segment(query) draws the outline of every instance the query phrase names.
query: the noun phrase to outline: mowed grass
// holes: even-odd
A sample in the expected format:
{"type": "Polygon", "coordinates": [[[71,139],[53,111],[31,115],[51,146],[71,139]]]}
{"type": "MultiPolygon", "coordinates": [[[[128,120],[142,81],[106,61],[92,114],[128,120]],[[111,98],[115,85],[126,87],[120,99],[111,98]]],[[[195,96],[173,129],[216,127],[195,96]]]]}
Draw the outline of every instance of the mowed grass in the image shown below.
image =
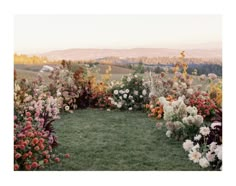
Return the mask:
{"type": "Polygon", "coordinates": [[[72,114],[62,114],[61,119],[56,121],[54,125],[56,129],[60,145],[58,146],[57,150],[62,153],[69,153],[72,157],[69,159],[63,159],[61,163],[52,166],[46,169],[49,170],[85,170],[89,171],[110,170],[128,170],[133,171],[140,170],[201,170],[199,166],[189,161],[187,155],[182,148],[182,142],[176,141],[165,136],[165,131],[156,130],[155,124],[156,120],[147,117],[146,113],[138,112],[105,111],[94,109],[87,109],[85,110],[79,110],[72,114]]]}

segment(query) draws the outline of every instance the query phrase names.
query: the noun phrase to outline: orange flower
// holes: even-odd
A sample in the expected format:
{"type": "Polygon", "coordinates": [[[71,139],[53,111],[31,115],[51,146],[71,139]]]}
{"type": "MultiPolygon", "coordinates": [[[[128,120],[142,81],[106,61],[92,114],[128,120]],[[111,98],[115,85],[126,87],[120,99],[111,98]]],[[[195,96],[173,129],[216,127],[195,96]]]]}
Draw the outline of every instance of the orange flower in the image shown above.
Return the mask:
{"type": "Polygon", "coordinates": [[[163,116],[161,114],[158,114],[157,118],[159,119],[163,116]]]}
{"type": "Polygon", "coordinates": [[[146,104],[146,105],[147,110],[150,106],[149,104],[146,104]]]}
{"type": "Polygon", "coordinates": [[[154,108],[150,111],[153,113],[155,113],[156,109],[154,108]]]}
{"type": "Polygon", "coordinates": [[[34,138],[32,141],[33,145],[34,144],[40,143],[39,142],[38,138],[34,138]]]}

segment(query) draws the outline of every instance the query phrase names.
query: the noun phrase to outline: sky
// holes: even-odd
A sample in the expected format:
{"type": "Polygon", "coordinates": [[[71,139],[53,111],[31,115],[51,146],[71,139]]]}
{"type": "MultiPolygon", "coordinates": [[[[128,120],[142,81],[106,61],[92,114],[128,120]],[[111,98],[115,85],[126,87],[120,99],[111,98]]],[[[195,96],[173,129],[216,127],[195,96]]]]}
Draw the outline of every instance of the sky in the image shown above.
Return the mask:
{"type": "Polygon", "coordinates": [[[221,48],[222,34],[222,18],[218,15],[133,15],[51,15],[16,15],[14,23],[14,40],[15,52],[20,53],[39,53],[54,50],[58,50],[74,48],[106,48],[117,49],[140,48],[173,48],[177,49],[184,48],[221,48]]]}

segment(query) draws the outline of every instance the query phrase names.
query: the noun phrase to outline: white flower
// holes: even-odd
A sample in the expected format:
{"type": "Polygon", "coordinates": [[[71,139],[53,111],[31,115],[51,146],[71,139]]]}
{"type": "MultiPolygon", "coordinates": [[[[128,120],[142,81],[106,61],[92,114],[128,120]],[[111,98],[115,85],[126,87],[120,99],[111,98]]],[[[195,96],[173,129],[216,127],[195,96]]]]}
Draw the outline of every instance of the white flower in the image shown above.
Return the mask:
{"type": "Polygon", "coordinates": [[[114,94],[117,95],[118,95],[118,90],[114,90],[114,94]]]}
{"type": "Polygon", "coordinates": [[[200,140],[202,136],[199,134],[200,135],[196,135],[194,138],[195,141],[199,141],[200,140]]]}
{"type": "Polygon", "coordinates": [[[150,108],[151,109],[154,107],[151,103],[150,108]]]}
{"type": "Polygon", "coordinates": [[[209,73],[208,76],[211,80],[213,80],[217,78],[217,75],[213,73],[209,73]]]}
{"type": "Polygon", "coordinates": [[[192,151],[197,151],[200,147],[198,143],[196,145],[192,147],[192,151]]]}
{"type": "Polygon", "coordinates": [[[212,142],[209,146],[210,151],[213,152],[214,152],[217,147],[217,143],[216,142],[212,142]]]}
{"type": "Polygon", "coordinates": [[[135,90],[134,93],[134,95],[138,95],[138,91],[135,90]]]}
{"type": "Polygon", "coordinates": [[[201,127],[200,129],[200,133],[204,136],[206,136],[210,134],[210,130],[209,127],[201,127]]]}
{"type": "Polygon", "coordinates": [[[122,103],[120,101],[117,105],[117,108],[121,108],[122,107],[122,103]]]}
{"type": "Polygon", "coordinates": [[[190,151],[189,156],[188,154],[189,159],[193,161],[194,163],[198,163],[200,158],[202,157],[200,156],[202,156],[200,152],[196,151],[190,151]]]}
{"type": "Polygon", "coordinates": [[[160,97],[159,100],[160,104],[165,105],[167,104],[165,103],[169,103],[168,102],[165,97],[160,97]]]}
{"type": "Polygon", "coordinates": [[[107,109],[107,111],[112,111],[109,109],[107,109]]]}
{"type": "Polygon", "coordinates": [[[128,99],[129,98],[131,101],[133,98],[133,96],[129,95],[128,99]]]}
{"type": "Polygon", "coordinates": [[[127,98],[127,94],[125,94],[122,96],[126,99],[127,98]]]}
{"type": "Polygon", "coordinates": [[[181,129],[183,125],[180,121],[176,121],[173,123],[176,130],[180,129],[180,127],[181,129]]]}
{"type": "Polygon", "coordinates": [[[133,108],[131,107],[129,107],[130,112],[133,108]]]}
{"type": "Polygon", "coordinates": [[[200,126],[203,122],[203,117],[201,115],[197,115],[195,116],[194,117],[195,121],[195,125],[198,126],[200,126]]]}
{"type": "Polygon", "coordinates": [[[123,90],[119,90],[120,95],[121,94],[124,94],[124,91],[123,90]]]}
{"type": "Polygon", "coordinates": [[[123,99],[122,96],[119,96],[119,99],[122,100],[123,99]]]}
{"type": "Polygon", "coordinates": [[[60,97],[61,96],[61,92],[59,91],[57,91],[57,97],[60,97]]]}
{"type": "Polygon", "coordinates": [[[197,115],[198,110],[197,109],[197,108],[193,106],[194,107],[188,106],[186,109],[186,110],[189,114],[193,116],[197,115]]]}
{"type": "Polygon", "coordinates": [[[187,89],[187,94],[188,94],[192,95],[193,93],[193,89],[189,88],[191,89],[187,89]]]}
{"type": "Polygon", "coordinates": [[[185,143],[184,141],[183,146],[184,150],[189,152],[192,148],[193,146],[193,142],[190,140],[185,140],[185,143]]]}
{"type": "Polygon", "coordinates": [[[211,128],[214,129],[215,129],[216,126],[221,126],[221,123],[219,122],[215,122],[211,124],[211,128]]]}
{"type": "Polygon", "coordinates": [[[122,84],[121,87],[122,89],[124,86],[124,84],[122,84]]]}
{"type": "Polygon", "coordinates": [[[211,162],[215,161],[215,154],[214,154],[210,151],[206,153],[206,157],[209,162],[211,162]]]}
{"type": "Polygon", "coordinates": [[[218,145],[216,149],[215,150],[216,156],[217,154],[218,159],[222,160],[222,145],[218,145]]]}
{"type": "Polygon", "coordinates": [[[200,77],[200,80],[203,81],[206,79],[206,75],[204,74],[203,73],[200,77]]]}
{"type": "Polygon", "coordinates": [[[206,168],[210,165],[208,161],[204,156],[203,159],[202,157],[199,161],[199,165],[203,168],[206,168]]]}
{"type": "Polygon", "coordinates": [[[132,100],[130,101],[133,103],[136,101],[132,100]]]}
{"type": "Polygon", "coordinates": [[[196,122],[195,121],[194,117],[190,115],[190,116],[187,117],[187,123],[188,125],[192,125],[196,122]]]}
{"type": "Polygon", "coordinates": [[[125,92],[128,93],[130,92],[129,89],[126,89],[125,92]]]}
{"type": "Polygon", "coordinates": [[[137,78],[138,77],[135,73],[134,77],[137,78]]]}
{"type": "Polygon", "coordinates": [[[143,98],[142,94],[141,96],[140,94],[140,98],[143,98]]]}
{"type": "Polygon", "coordinates": [[[168,130],[166,133],[166,136],[170,138],[172,134],[172,131],[168,130]]]}
{"type": "Polygon", "coordinates": [[[142,92],[142,93],[144,97],[147,93],[146,89],[145,88],[142,92]]]}
{"type": "Polygon", "coordinates": [[[182,120],[183,123],[189,125],[188,120],[187,116],[186,118],[185,116],[182,120]]]}
{"type": "Polygon", "coordinates": [[[70,108],[67,104],[67,106],[65,106],[65,110],[68,111],[70,110],[70,108]]]}
{"type": "Polygon", "coordinates": [[[187,87],[186,83],[181,83],[182,86],[185,90],[187,87]]]}
{"type": "Polygon", "coordinates": [[[175,89],[177,89],[179,85],[178,84],[177,82],[174,82],[173,87],[175,89]]]}
{"type": "Polygon", "coordinates": [[[129,78],[128,76],[127,81],[130,82],[131,80],[130,76],[129,78]]]}

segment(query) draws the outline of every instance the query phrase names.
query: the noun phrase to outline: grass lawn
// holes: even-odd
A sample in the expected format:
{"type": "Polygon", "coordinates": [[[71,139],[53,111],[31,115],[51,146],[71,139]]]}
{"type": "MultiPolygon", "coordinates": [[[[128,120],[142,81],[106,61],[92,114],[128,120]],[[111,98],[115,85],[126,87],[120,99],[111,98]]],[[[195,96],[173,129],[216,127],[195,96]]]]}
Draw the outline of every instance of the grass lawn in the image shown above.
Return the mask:
{"type": "Polygon", "coordinates": [[[57,150],[63,153],[70,153],[71,157],[70,159],[63,159],[61,163],[52,166],[46,169],[49,170],[202,170],[199,166],[189,161],[187,155],[182,148],[182,142],[180,142],[167,138],[164,131],[157,130],[155,126],[155,120],[148,118],[146,114],[141,112],[137,112],[103,111],[95,109],[87,109],[85,110],[78,110],[72,114],[62,114],[61,119],[54,123],[60,144],[57,150]]]}

